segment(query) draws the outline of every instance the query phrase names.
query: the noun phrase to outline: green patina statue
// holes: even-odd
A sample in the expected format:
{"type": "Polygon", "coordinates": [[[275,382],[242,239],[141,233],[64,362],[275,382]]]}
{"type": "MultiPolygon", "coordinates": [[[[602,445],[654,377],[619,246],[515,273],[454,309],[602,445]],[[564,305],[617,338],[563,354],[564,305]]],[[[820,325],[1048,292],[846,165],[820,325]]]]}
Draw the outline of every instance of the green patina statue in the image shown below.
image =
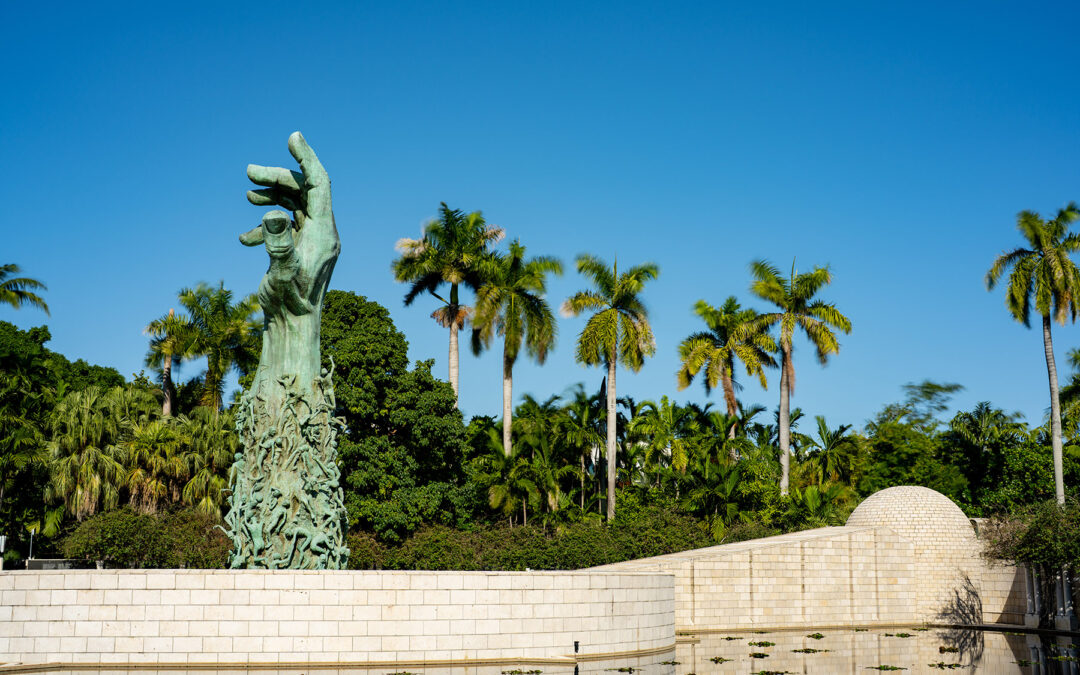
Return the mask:
{"type": "Polygon", "coordinates": [[[344,569],[349,553],[344,542],[345,512],[336,461],[336,437],[343,423],[334,416],[335,404],[331,374],[320,366],[320,325],[323,300],[341,247],[332,210],[330,180],[322,164],[299,131],[289,137],[288,147],[303,173],[280,168],[248,165],[248,179],[264,188],[247,192],[248,201],[259,206],[281,206],[293,212],[269,211],[260,225],[239,237],[246,246],[264,244],[270,259],[269,269],[261,280],[257,296],[265,317],[261,358],[251,388],[242,395],[236,423],[244,451],[237,454],[230,474],[230,510],[226,519],[233,545],[232,568],[344,569]]]}

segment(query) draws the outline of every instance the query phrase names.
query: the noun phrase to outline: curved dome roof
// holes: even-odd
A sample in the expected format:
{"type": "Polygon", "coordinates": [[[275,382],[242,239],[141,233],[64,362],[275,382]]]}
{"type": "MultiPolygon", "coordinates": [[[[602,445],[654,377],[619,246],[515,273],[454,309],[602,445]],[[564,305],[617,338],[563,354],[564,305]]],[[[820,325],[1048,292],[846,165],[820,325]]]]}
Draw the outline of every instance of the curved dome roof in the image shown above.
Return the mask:
{"type": "Polygon", "coordinates": [[[951,499],[932,489],[919,486],[897,486],[878,491],[867,498],[853,511],[846,522],[846,526],[863,527],[885,526],[911,542],[920,550],[935,549],[942,552],[952,550],[957,553],[966,552],[976,545],[976,535],[971,523],[963,512],[951,499]]]}

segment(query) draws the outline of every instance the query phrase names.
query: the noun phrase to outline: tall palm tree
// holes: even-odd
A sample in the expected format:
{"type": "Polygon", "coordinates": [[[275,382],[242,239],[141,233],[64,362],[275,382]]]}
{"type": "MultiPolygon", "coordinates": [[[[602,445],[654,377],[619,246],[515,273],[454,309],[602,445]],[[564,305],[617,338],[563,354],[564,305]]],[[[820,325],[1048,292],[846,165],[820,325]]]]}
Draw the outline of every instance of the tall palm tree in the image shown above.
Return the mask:
{"type": "Polygon", "coordinates": [[[207,356],[207,366],[203,394],[200,403],[216,411],[221,410],[224,379],[228,372],[235,367],[243,374],[257,366],[260,329],[258,320],[253,317],[260,307],[255,295],[250,295],[233,304],[233,295],[221,282],[216,289],[203,283],[180,291],[179,300],[188,313],[191,332],[190,353],[194,355],[207,356]]]}
{"type": "Polygon", "coordinates": [[[748,376],[757,376],[763,388],[768,388],[764,368],[777,365],[772,355],[778,348],[769,332],[752,329],[758,313],[751,309],[742,309],[734,296],[729,296],[718,309],[702,299],[695,304],[695,312],[705,323],[708,329],[690,335],[679,345],[679,354],[682,364],[677,374],[678,389],[682,390],[688,387],[698,373],[704,368],[703,382],[707,394],[719,384],[722,388],[728,416],[738,415],[738,404],[735,394],[737,385],[734,375],[736,358],[743,362],[748,376]]]}
{"type": "Polygon", "coordinates": [[[600,259],[584,253],[576,259],[577,270],[592,282],[593,289],[576,292],[562,304],[562,312],[574,317],[588,311],[593,312],[578,338],[576,360],[585,365],[605,365],[607,369],[607,430],[606,449],[608,477],[607,520],[613,520],[615,513],[616,452],[616,366],[619,362],[636,373],[642,367],[645,357],[655,353],[655,343],[646,308],[640,298],[645,282],[657,278],[660,269],[653,263],[642,264],[620,273],[616,262],[610,267],[600,259]]]}
{"type": "Polygon", "coordinates": [[[476,293],[476,305],[473,319],[472,348],[475,355],[488,346],[496,333],[503,337],[503,439],[504,451],[508,456],[512,451],[512,434],[513,368],[522,347],[540,364],[544,363],[549,350],[554,346],[557,330],[555,318],[544,296],[546,292],[546,278],[549,273],[562,275],[562,264],[557,259],[543,256],[526,260],[524,247],[517,240],[510,242],[508,254],[492,256],[483,266],[483,283],[476,293]]]}
{"type": "Polygon", "coordinates": [[[460,286],[464,285],[475,292],[481,285],[480,264],[489,256],[488,245],[500,240],[505,232],[502,228],[488,225],[478,210],[466,215],[462,210],[450,209],[444,201],[440,206],[439,218],[426,223],[421,239],[402,238],[395,246],[401,255],[391,265],[396,280],[412,284],[403,299],[407,307],[424,291],[444,304],[430,316],[440,325],[449,329],[449,378],[456,400],[459,388],[458,331],[463,328],[470,310],[460,299],[460,286]],[[449,284],[449,295],[444,299],[437,291],[445,284],[449,284]]]}
{"type": "Polygon", "coordinates": [[[833,304],[814,299],[814,295],[833,280],[828,267],[816,267],[809,273],[797,274],[793,261],[790,277],[785,278],[777,268],[762,259],[751,262],[751,270],[754,280],[750,288],[754,295],[775,305],[780,311],[763,314],[746,326],[745,331],[760,330],[778,324],[781,362],[780,400],[778,418],[781,469],[780,490],[782,495],[787,495],[790,475],[790,396],[794,388],[794,368],[792,358],[794,332],[797,326],[811,342],[822,365],[826,363],[829,355],[839,351],[839,343],[831,327],[849,333],[851,329],[851,321],[836,309],[833,304]]]}
{"type": "Polygon", "coordinates": [[[167,418],[174,414],[176,392],[172,377],[172,369],[180,365],[182,361],[192,357],[192,351],[195,335],[191,321],[186,317],[176,315],[172,308],[168,314],[152,321],[144,331],[151,339],[145,362],[148,367],[161,371],[163,396],[162,415],[167,418]]]}
{"type": "Polygon", "coordinates": [[[20,267],[15,264],[0,265],[0,303],[9,304],[17,309],[25,305],[34,306],[49,314],[48,306],[42,298],[32,291],[36,290],[47,290],[45,284],[35,279],[22,277],[8,278],[20,272],[20,267]]]}
{"type": "Polygon", "coordinates": [[[1051,320],[1063,325],[1068,317],[1075,322],[1080,306],[1080,271],[1069,256],[1080,249],[1080,235],[1068,232],[1069,225],[1080,218],[1080,210],[1075,203],[1070,203],[1048,222],[1032,211],[1021,211],[1017,217],[1017,228],[1027,241],[1028,248],[1016,248],[997,257],[985,277],[987,289],[992,291],[1006,270],[1011,268],[1006,293],[1006,306],[1014,318],[1029,327],[1033,297],[1036,312],[1042,317],[1043,346],[1047,366],[1051,403],[1051,440],[1055,480],[1055,495],[1059,504],[1065,504],[1062,453],[1061,408],[1051,332],[1051,320]]]}

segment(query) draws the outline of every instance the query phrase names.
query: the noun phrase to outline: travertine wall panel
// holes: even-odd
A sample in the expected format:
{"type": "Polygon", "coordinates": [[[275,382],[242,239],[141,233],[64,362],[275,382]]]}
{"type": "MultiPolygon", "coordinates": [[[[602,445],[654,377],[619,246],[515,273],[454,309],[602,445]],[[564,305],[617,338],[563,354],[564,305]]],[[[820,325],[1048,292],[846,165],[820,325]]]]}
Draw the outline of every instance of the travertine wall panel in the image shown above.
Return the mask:
{"type": "Polygon", "coordinates": [[[189,663],[353,662],[501,658],[544,658],[572,656],[576,640],[582,654],[602,654],[671,647],[674,643],[674,580],[666,574],[569,572],[533,573],[438,572],[335,572],[206,570],[14,571],[0,574],[0,662],[189,663]]]}

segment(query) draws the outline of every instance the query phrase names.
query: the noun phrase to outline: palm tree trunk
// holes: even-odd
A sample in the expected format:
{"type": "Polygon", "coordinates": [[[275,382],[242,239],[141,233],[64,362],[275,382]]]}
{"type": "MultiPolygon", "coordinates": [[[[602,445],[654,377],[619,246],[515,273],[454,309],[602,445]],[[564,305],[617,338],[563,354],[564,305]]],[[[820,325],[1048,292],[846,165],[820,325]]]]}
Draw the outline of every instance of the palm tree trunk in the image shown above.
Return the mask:
{"type": "Polygon", "coordinates": [[[1063,477],[1062,442],[1061,416],[1058,381],[1051,334],[1051,319],[1047,314],[1043,319],[1043,336],[1045,356],[1048,371],[1048,375],[1051,398],[1051,434],[1056,500],[1061,505],[1065,504],[1063,477]]]}
{"type": "Polygon", "coordinates": [[[454,406],[457,407],[458,403],[459,352],[458,347],[458,325],[456,319],[452,319],[449,328],[450,333],[448,361],[449,365],[448,372],[449,381],[454,394],[454,406]]]}
{"type": "Polygon", "coordinates": [[[580,506],[582,513],[584,513],[585,497],[585,457],[583,452],[580,458],[580,467],[581,471],[580,476],[580,506]]]}
{"type": "MultiPolygon", "coordinates": [[[[732,417],[737,416],[738,412],[737,401],[734,392],[734,386],[730,371],[726,367],[722,369],[721,380],[724,397],[728,415],[732,417]]],[[[733,440],[736,435],[736,425],[732,424],[728,432],[728,439],[733,440]]]]}
{"type": "Polygon", "coordinates": [[[513,363],[507,358],[506,351],[506,347],[504,342],[503,375],[503,444],[505,454],[508,458],[512,453],[512,373],[513,363]]]}
{"type": "Polygon", "coordinates": [[[174,389],[171,377],[171,367],[173,358],[171,354],[167,354],[164,359],[163,366],[162,385],[163,393],[162,416],[169,417],[173,415],[174,399],[174,389]]]}
{"type": "Polygon", "coordinates": [[[616,458],[616,385],[615,381],[616,361],[612,357],[608,362],[607,403],[607,453],[608,463],[607,470],[608,486],[607,521],[613,521],[615,514],[616,458]]]}
{"type": "Polygon", "coordinates": [[[779,438],[781,470],[780,491],[782,496],[787,496],[789,487],[790,455],[789,449],[790,445],[790,420],[789,383],[788,378],[790,366],[791,352],[790,345],[781,343],[782,356],[778,429],[779,438]]]}

